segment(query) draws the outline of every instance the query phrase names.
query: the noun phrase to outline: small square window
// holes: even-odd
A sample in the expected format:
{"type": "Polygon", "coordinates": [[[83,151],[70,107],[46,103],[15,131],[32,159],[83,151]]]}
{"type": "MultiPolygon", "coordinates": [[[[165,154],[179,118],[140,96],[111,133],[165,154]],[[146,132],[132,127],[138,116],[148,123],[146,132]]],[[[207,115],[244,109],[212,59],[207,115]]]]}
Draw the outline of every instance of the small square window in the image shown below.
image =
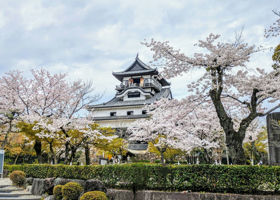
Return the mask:
{"type": "Polygon", "coordinates": [[[147,112],[146,110],[142,110],[142,114],[144,115],[148,113],[147,112]]]}
{"type": "Polygon", "coordinates": [[[116,112],[110,112],[110,116],[116,116],[116,112]]]}
{"type": "Polygon", "coordinates": [[[127,96],[128,94],[128,98],[135,98],[140,97],[140,92],[128,92],[127,96]]]}
{"type": "Polygon", "coordinates": [[[128,115],[133,115],[133,111],[127,111],[127,115],[130,116],[128,115]]]}

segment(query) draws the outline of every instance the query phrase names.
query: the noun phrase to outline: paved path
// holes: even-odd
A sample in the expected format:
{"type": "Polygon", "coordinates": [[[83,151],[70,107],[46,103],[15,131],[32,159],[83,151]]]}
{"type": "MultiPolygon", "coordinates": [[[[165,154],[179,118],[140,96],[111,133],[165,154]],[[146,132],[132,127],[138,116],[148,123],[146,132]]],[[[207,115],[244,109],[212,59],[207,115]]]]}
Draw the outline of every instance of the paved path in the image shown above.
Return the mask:
{"type": "Polygon", "coordinates": [[[5,178],[4,179],[0,179],[0,200],[28,200],[39,200],[42,198],[39,196],[35,196],[25,190],[21,188],[16,188],[18,187],[13,186],[10,180],[11,179],[5,178]]]}
{"type": "Polygon", "coordinates": [[[4,179],[0,178],[0,186],[5,185],[12,185],[12,183],[10,179],[8,178],[2,178],[4,179]]]}

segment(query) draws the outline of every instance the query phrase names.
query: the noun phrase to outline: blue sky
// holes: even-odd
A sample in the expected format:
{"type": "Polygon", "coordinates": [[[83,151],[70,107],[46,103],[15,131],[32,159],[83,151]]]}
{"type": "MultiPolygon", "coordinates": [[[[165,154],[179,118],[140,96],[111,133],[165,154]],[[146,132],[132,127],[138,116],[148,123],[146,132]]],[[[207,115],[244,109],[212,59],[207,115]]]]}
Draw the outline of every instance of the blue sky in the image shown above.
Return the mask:
{"type": "MultiPolygon", "coordinates": [[[[112,71],[124,70],[134,59],[138,52],[141,60],[147,63],[152,60],[152,54],[147,48],[140,44],[144,39],[169,40],[174,47],[179,48],[188,55],[192,55],[197,49],[192,45],[199,40],[204,39],[210,32],[221,34],[224,41],[230,41],[234,39],[234,33],[244,28],[243,35],[245,41],[251,44],[262,45],[266,47],[275,47],[279,42],[279,38],[264,38],[264,29],[268,27],[278,18],[271,11],[280,7],[280,0],[249,0],[245,1],[227,0],[143,0],[139,1],[127,0],[69,0],[65,1],[53,0],[44,1],[36,0],[15,1],[17,0],[0,1],[0,76],[9,70],[18,69],[25,71],[29,69],[43,67],[53,72],[63,72],[68,73],[71,79],[80,79],[93,82],[97,92],[104,93],[103,101],[110,99],[115,93],[114,89],[118,82],[112,75],[112,71]]],[[[173,96],[179,98],[187,94],[186,83],[198,77],[199,73],[194,72],[171,80],[173,96]]],[[[270,70],[272,51],[266,51],[252,57],[249,66],[257,66],[270,70]]]]}

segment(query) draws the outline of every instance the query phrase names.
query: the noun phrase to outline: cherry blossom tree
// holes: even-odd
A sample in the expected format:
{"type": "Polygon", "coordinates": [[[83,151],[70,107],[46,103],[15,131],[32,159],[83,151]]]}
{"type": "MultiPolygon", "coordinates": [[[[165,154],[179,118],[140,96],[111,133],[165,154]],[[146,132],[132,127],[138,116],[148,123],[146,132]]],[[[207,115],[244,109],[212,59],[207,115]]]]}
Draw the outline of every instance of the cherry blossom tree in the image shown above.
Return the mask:
{"type": "Polygon", "coordinates": [[[195,146],[193,148],[201,151],[204,159],[207,163],[216,163],[221,160],[222,154],[225,150],[225,145],[224,138],[225,140],[224,132],[222,128],[219,123],[217,115],[213,106],[209,106],[209,104],[193,105],[187,104],[192,107],[193,111],[188,113],[186,117],[184,128],[188,134],[192,134],[194,137],[198,138],[200,142],[195,146]]]}
{"type": "Polygon", "coordinates": [[[94,126],[92,121],[85,118],[55,118],[54,116],[50,117],[39,116],[33,115],[35,116],[29,116],[25,118],[34,124],[33,130],[37,131],[36,136],[38,137],[49,145],[50,155],[52,163],[57,163],[58,159],[56,156],[55,144],[57,143],[61,144],[58,146],[59,151],[63,148],[65,164],[71,163],[75,157],[77,150],[82,148],[87,147],[91,144],[95,144],[95,141],[101,140],[111,141],[118,136],[110,135],[105,135],[94,126]]]}
{"type": "Polygon", "coordinates": [[[150,118],[138,120],[131,124],[128,130],[132,134],[128,137],[130,141],[152,142],[160,153],[162,164],[164,160],[164,154],[168,148],[178,149],[187,152],[189,152],[196,148],[200,148],[206,151],[215,148],[221,148],[224,141],[220,139],[223,137],[223,132],[219,124],[212,120],[215,116],[216,113],[212,111],[208,112],[208,108],[190,101],[190,99],[174,100],[163,99],[147,107],[147,110],[149,110],[150,118]]]}
{"type": "Polygon", "coordinates": [[[268,114],[280,107],[279,98],[280,94],[279,83],[280,85],[279,69],[268,72],[261,69],[249,69],[245,66],[251,55],[260,50],[254,46],[250,46],[240,40],[230,43],[224,43],[219,41],[220,35],[211,34],[204,40],[200,40],[196,45],[203,49],[202,53],[195,53],[193,57],[187,56],[179,50],[175,49],[167,42],[161,42],[153,40],[143,43],[153,51],[154,64],[164,65],[162,75],[167,78],[172,78],[197,69],[205,73],[197,80],[188,85],[189,89],[189,94],[193,95],[202,102],[212,103],[215,109],[220,125],[223,129],[226,138],[225,141],[234,164],[244,164],[246,161],[244,151],[242,146],[246,131],[252,122],[257,118],[268,114]],[[226,102],[234,102],[234,106],[227,109],[226,102]],[[264,102],[271,103],[270,109],[266,108],[264,102]],[[239,116],[233,118],[232,115],[239,116]]]}
{"type": "MultiPolygon", "coordinates": [[[[7,105],[14,105],[14,107],[18,107],[21,109],[20,116],[36,115],[40,117],[47,117],[54,116],[57,118],[66,118],[70,119],[76,116],[80,111],[100,98],[100,95],[93,95],[93,87],[91,83],[85,83],[80,80],[72,82],[67,81],[67,75],[62,73],[52,74],[46,70],[42,69],[37,70],[31,70],[32,77],[26,78],[21,71],[10,71],[0,78],[1,99],[8,98],[2,94],[10,94],[9,98],[6,102],[7,105]]],[[[38,137],[34,137],[35,139],[34,149],[38,157],[39,162],[42,162],[42,146],[41,141],[38,137]]]]}
{"type": "Polygon", "coordinates": [[[1,149],[4,149],[7,143],[9,134],[10,133],[16,129],[16,124],[18,121],[19,115],[23,112],[24,108],[19,102],[17,98],[15,98],[16,94],[8,89],[5,85],[3,80],[1,78],[0,81],[0,92],[1,90],[0,97],[0,117],[1,137],[3,138],[1,146],[1,149]]]}

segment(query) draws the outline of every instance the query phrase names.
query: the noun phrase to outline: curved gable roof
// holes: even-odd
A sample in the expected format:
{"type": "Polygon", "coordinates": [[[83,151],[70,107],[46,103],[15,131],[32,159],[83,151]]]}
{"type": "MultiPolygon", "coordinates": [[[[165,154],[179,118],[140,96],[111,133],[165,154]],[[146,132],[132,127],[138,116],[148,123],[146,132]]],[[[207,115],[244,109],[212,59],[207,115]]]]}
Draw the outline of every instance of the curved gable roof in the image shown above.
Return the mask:
{"type": "Polygon", "coordinates": [[[141,71],[152,70],[154,69],[150,67],[143,62],[139,59],[138,54],[137,55],[134,62],[125,70],[122,72],[137,71],[141,71]]]}
{"type": "Polygon", "coordinates": [[[151,67],[147,65],[139,59],[138,55],[137,55],[134,62],[125,70],[121,72],[114,72],[112,73],[117,79],[121,81],[124,76],[141,75],[151,74],[154,75],[158,74],[158,73],[157,69],[151,68],[151,67]]]}

